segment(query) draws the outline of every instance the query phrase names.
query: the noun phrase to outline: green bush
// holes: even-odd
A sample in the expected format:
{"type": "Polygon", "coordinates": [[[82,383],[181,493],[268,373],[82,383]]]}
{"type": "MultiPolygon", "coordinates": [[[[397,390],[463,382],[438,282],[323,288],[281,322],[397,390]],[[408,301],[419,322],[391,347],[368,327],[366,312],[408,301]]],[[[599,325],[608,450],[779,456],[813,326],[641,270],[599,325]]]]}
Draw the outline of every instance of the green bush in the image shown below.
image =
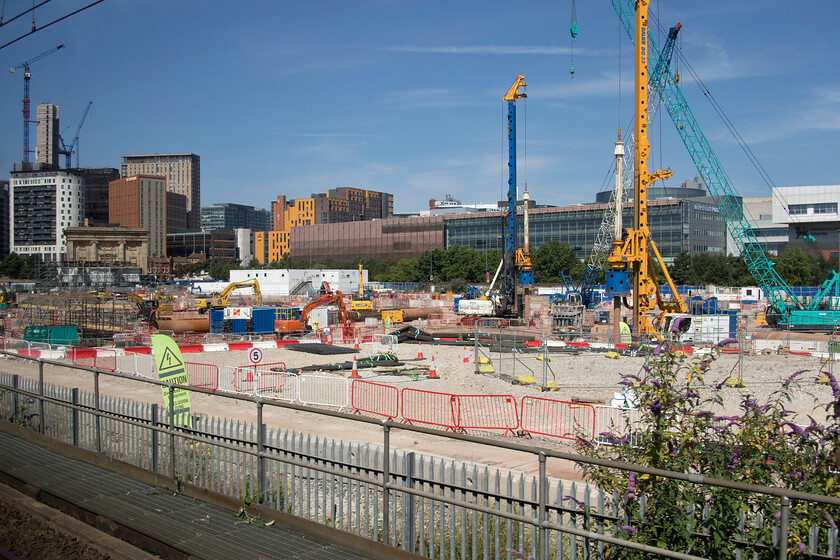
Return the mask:
{"type": "MultiPolygon", "coordinates": [[[[618,426],[598,436],[608,445],[595,446],[581,439],[581,450],[587,456],[621,461],[653,468],[840,497],[835,457],[840,439],[840,386],[830,373],[825,373],[834,400],[824,406],[827,413],[826,426],[809,416],[807,427],[793,423],[794,412],[785,409],[795,391],[801,391],[806,380],[805,371],[794,373],[762,404],[746,393],[741,397],[739,415],[723,416],[715,414],[723,408],[722,391],[728,391],[726,376],[714,383],[710,366],[728,340],[715,347],[710,355],[693,357],[672,350],[667,342],[656,347],[653,357],[637,376],[628,376],[621,382],[637,395],[641,420],[631,426],[618,426]]],[[[738,550],[758,558],[774,558],[772,529],[779,519],[780,498],[636,473],[627,470],[580,463],[585,478],[617,497],[618,521],[606,531],[635,542],[718,559],[735,558],[738,550]]],[[[826,507],[810,502],[794,501],[791,506],[788,546],[790,557],[806,557],[811,525],[837,529],[834,520],[840,512],[837,506],[826,507]]],[[[607,558],[655,558],[650,554],[616,547],[607,548],[607,558]]],[[[826,531],[821,532],[820,552],[825,553],[826,531]]]]}

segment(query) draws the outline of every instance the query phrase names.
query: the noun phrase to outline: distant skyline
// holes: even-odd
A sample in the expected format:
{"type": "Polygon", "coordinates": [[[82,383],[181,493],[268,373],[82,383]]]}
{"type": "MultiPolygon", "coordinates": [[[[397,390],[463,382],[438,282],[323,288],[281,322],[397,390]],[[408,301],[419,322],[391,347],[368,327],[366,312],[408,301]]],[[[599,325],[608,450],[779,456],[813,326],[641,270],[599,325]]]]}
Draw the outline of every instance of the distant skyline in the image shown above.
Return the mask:
{"type": "MultiPolygon", "coordinates": [[[[32,116],[38,103],[59,104],[62,136],[70,142],[87,101],[94,102],[80,135],[79,152],[82,167],[119,167],[122,154],[195,153],[201,157],[201,206],[230,202],[268,209],[278,193],[297,199],[345,185],[394,194],[395,212],[418,211],[449,194],[467,204],[491,203],[507,197],[506,108],[501,98],[520,72],[526,76],[528,99],[519,103],[519,181],[539,204],[564,205],[593,202],[596,192],[608,187],[618,127],[632,125],[633,50],[609,0],[577,2],[578,38],[573,47],[569,34],[572,2],[463,0],[457,2],[394,0],[323,1],[284,3],[256,0],[237,5],[215,0],[170,2],[109,0],[0,51],[1,62],[9,69],[63,42],[65,48],[31,65],[32,116]],[[575,76],[568,73],[574,51],[575,76]]],[[[815,0],[794,5],[780,0],[733,0],[723,3],[652,0],[650,14],[664,28],[682,22],[677,68],[685,96],[740,196],[770,196],[770,189],[744,154],[691,76],[691,65],[777,186],[840,184],[835,147],[840,129],[840,77],[836,55],[840,2],[815,0]]],[[[0,166],[8,173],[22,157],[21,71],[0,78],[0,166]]],[[[697,173],[665,111],[651,127],[651,168],[670,168],[674,175],[664,186],[677,187],[697,173]]],[[[38,26],[88,4],[82,0],[51,2],[35,12],[38,26]]],[[[30,15],[0,28],[0,45],[30,31],[30,15]]],[[[26,0],[7,0],[3,21],[33,6],[26,0]]],[[[32,124],[30,146],[34,151],[36,125],[32,124]]]]}

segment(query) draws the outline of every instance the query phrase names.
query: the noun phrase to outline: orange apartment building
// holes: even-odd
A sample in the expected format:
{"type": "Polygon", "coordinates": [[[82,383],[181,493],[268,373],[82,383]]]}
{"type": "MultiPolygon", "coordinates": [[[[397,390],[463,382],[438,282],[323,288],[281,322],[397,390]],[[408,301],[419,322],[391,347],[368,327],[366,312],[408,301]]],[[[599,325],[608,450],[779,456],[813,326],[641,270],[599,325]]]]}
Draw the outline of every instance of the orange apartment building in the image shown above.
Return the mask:
{"type": "Polygon", "coordinates": [[[289,199],[284,195],[278,195],[272,206],[273,231],[267,232],[256,232],[254,242],[255,259],[263,264],[281,259],[291,253],[291,227],[375,220],[388,218],[393,215],[393,195],[385,193],[350,187],[341,187],[303,199],[289,199]]]}
{"type": "Polygon", "coordinates": [[[109,182],[109,222],[131,228],[141,228],[148,231],[149,238],[148,251],[150,257],[166,257],[167,194],[165,177],[152,175],[134,175],[109,182]]]}

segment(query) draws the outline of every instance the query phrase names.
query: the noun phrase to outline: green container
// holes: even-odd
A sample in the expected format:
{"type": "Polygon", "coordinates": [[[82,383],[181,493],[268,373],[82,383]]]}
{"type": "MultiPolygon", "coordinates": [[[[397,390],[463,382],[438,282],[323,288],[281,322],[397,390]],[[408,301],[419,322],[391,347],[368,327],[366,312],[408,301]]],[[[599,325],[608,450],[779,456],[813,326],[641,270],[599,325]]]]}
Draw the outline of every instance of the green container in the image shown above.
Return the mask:
{"type": "Polygon", "coordinates": [[[29,326],[24,328],[24,340],[32,342],[39,342],[51,344],[68,345],[78,345],[79,341],[78,330],[76,326],[64,326],[50,325],[48,326],[29,326]]]}

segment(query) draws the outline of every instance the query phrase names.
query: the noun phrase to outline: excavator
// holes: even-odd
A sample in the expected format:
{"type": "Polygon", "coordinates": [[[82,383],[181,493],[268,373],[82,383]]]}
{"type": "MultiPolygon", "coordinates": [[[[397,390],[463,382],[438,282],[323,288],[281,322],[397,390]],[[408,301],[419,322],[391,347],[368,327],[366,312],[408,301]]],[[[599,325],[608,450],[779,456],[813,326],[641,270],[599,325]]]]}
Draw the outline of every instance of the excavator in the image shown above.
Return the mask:
{"type": "Polygon", "coordinates": [[[346,310],[342,292],[336,290],[336,292],[319,296],[308,303],[303,309],[299,319],[285,320],[281,319],[275,320],[274,327],[275,333],[279,336],[284,336],[290,334],[308,332],[312,328],[307,324],[311,311],[317,308],[330,305],[337,305],[339,312],[342,326],[348,327],[352,327],[353,323],[346,310]]]}
{"type": "Polygon", "coordinates": [[[211,309],[221,309],[230,306],[230,295],[237,289],[252,286],[255,298],[255,305],[259,306],[262,305],[262,297],[259,285],[258,279],[247,279],[240,281],[231,283],[219,293],[214,293],[210,298],[199,298],[194,301],[194,306],[200,313],[204,313],[211,309]]]}
{"type": "Polygon", "coordinates": [[[0,285],[0,308],[7,307],[15,303],[16,299],[14,293],[7,290],[4,286],[0,285]]]}

